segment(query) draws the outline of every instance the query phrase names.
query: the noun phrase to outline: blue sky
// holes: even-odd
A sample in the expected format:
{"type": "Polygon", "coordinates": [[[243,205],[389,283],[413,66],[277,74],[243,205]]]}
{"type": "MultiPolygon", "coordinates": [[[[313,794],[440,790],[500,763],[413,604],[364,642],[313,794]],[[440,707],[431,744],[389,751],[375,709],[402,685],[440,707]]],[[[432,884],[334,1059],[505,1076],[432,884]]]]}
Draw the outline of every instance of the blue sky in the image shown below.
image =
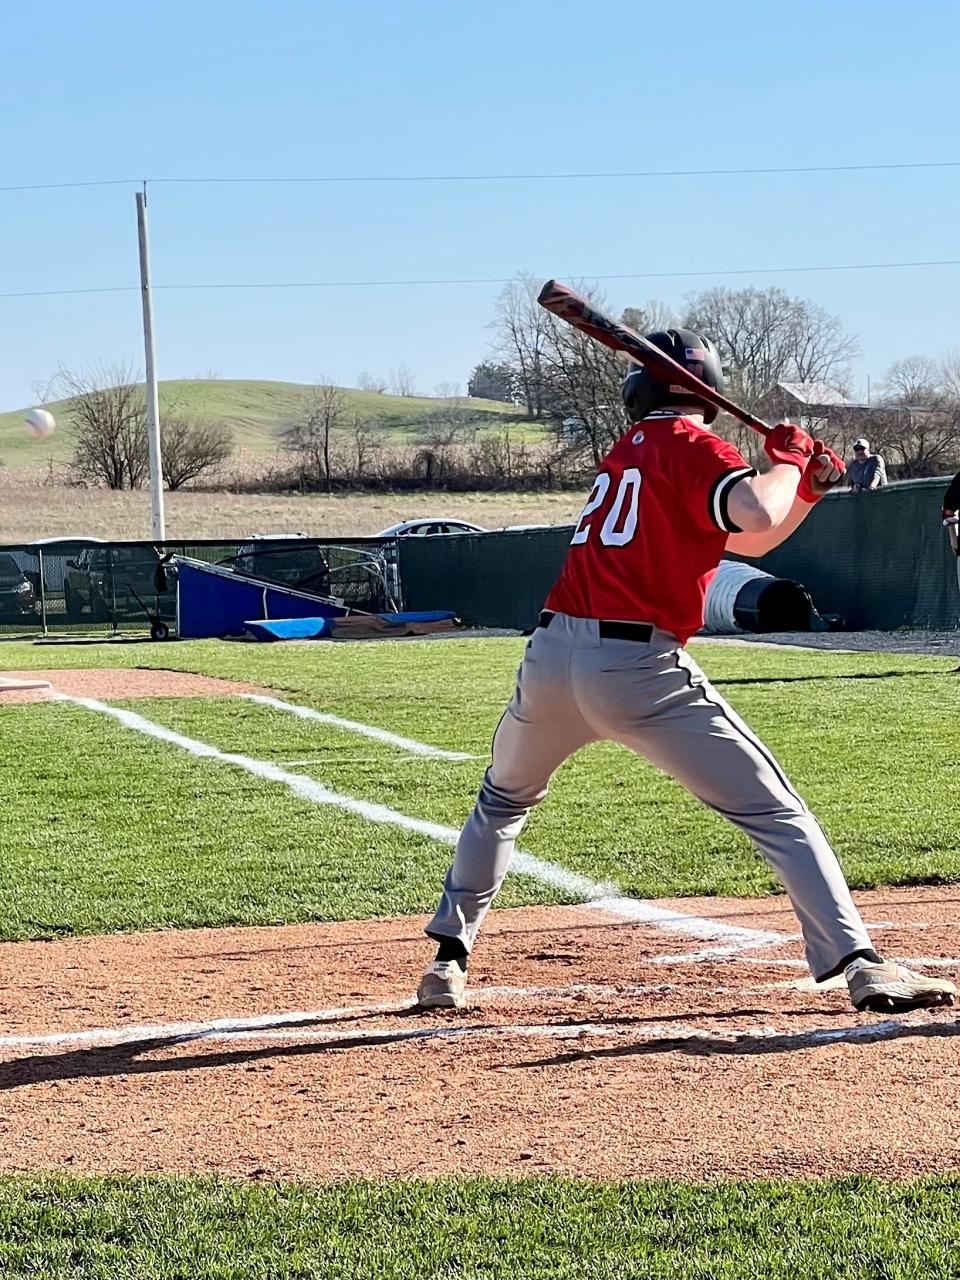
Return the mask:
{"type": "MultiPolygon", "coordinates": [[[[0,185],[145,178],[336,176],[732,168],[960,160],[954,129],[960,7],[952,0],[925,0],[911,10],[889,0],[604,7],[566,0],[272,0],[168,0],[140,3],[52,1],[42,6],[4,6],[0,22],[0,185]]],[[[539,276],[752,269],[750,275],[612,282],[605,290],[615,308],[657,297],[677,305],[690,290],[717,284],[780,284],[837,312],[861,341],[860,384],[901,355],[960,347],[956,303],[960,267],[779,276],[755,268],[955,258],[960,168],[826,174],[540,182],[149,186],[154,284],[502,277],[524,268],[539,276]]],[[[465,379],[487,346],[496,285],[157,292],[157,363],[161,377],[220,376],[354,382],[359,371],[409,366],[421,391],[465,379]]],[[[0,293],[137,284],[134,191],[134,185],[0,193],[0,293]]],[[[138,293],[0,299],[0,410],[24,405],[60,362],[75,367],[110,358],[142,363],[138,293]]]]}

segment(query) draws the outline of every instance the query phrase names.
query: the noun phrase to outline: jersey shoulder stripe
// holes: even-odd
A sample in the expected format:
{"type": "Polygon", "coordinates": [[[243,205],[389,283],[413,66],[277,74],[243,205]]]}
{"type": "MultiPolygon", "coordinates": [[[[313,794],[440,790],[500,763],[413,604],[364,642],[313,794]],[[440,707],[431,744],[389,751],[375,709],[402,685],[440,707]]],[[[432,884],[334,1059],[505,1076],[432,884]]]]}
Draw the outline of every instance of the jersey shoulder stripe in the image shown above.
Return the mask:
{"type": "Polygon", "coordinates": [[[749,467],[736,467],[720,475],[714,483],[708,497],[708,507],[711,520],[717,528],[729,533],[738,533],[743,531],[730,518],[728,510],[729,495],[733,487],[742,479],[757,475],[756,469],[749,467]]]}

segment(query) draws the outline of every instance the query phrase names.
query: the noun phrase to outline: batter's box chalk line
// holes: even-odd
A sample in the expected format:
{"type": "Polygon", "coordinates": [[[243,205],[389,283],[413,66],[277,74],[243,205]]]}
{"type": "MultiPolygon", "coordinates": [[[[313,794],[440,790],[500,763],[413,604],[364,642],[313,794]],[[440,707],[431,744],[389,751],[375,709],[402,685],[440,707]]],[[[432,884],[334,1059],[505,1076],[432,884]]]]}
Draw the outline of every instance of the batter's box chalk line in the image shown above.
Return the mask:
{"type": "MultiPolygon", "coordinates": [[[[292,772],[274,763],[237,753],[225,752],[210,744],[166,728],[133,711],[94,699],[59,693],[60,699],[113,719],[130,730],[174,746],[198,758],[233,766],[261,779],[285,786],[297,798],[313,804],[333,806],[369,821],[397,827],[453,847],[459,839],[459,829],[401,813],[385,805],[335,791],[307,775],[292,772]]],[[[512,870],[558,890],[590,907],[623,919],[648,924],[664,932],[723,943],[728,952],[782,945],[791,935],[742,927],[669,909],[621,894],[616,885],[596,882],[548,860],[520,851],[514,857],[512,870]]],[[[311,711],[311,720],[324,714],[300,707],[297,713],[311,711]]],[[[427,752],[440,750],[417,744],[427,752]]],[[[252,699],[261,699],[261,695],[243,695],[252,699]]],[[[390,738],[408,744],[412,740],[390,738]]],[[[268,699],[267,706],[278,700],[268,699]]]]}
{"type": "MultiPolygon", "coordinates": [[[[377,1016],[408,1015],[414,1012],[413,1001],[406,1001],[216,1019],[205,1022],[179,1022],[0,1037],[0,1050],[66,1048],[109,1049],[132,1045],[142,1052],[195,1042],[271,1041],[340,1044],[344,1049],[409,1041],[468,1038],[524,1038],[577,1039],[583,1036],[618,1038],[625,1042],[696,1040],[717,1046],[757,1043],[783,1037],[793,1048],[815,1047],[840,1041],[856,1043],[898,1038],[924,1026],[939,1025],[947,1029],[958,1024],[933,1024],[921,1014],[877,1023],[796,1031],[758,1025],[719,1030],[693,1021],[654,1023],[626,1028],[616,1023],[605,1023],[601,1016],[577,1022],[470,1024],[442,1019],[427,1026],[382,1028],[323,1027],[318,1024],[377,1016]]],[[[599,1001],[690,990],[669,984],[643,984],[628,986],[573,984],[563,987],[502,987],[478,989],[471,997],[471,1004],[480,1007],[504,1000],[515,1003],[527,1000],[592,998],[599,1001]]],[[[796,984],[776,983],[711,989],[710,994],[742,995],[781,990],[796,984]]]]}

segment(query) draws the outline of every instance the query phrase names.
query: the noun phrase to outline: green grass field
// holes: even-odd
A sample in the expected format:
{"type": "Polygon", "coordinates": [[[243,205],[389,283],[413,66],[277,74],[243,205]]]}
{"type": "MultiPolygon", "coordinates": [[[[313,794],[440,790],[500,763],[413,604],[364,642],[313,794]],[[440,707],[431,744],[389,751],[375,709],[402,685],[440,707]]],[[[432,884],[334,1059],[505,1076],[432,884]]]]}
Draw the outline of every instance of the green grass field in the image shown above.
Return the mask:
{"type": "MultiPolygon", "coordinates": [[[[174,1179],[158,1181],[0,1178],[0,1275],[7,1277],[417,1277],[664,1277],[923,1277],[959,1275],[960,1181],[801,1183],[593,1183],[555,1180],[365,1183],[312,1188],[174,1179]]],[[[79,706],[48,704],[0,708],[0,848],[0,938],[13,939],[157,927],[347,919],[425,910],[433,904],[450,849],[434,840],[294,797],[286,787],[146,737],[79,706]]],[[[855,886],[960,880],[960,846],[956,818],[960,726],[957,660],[702,646],[691,649],[724,694],[772,747],[827,829],[855,886]]],[[[144,665],[250,680],[286,699],[454,750],[483,755],[511,686],[523,641],[503,639],[288,647],[214,643],[88,647],[3,644],[0,665],[6,670],[144,665]]],[[[635,895],[755,894],[776,888],[763,863],[734,830],[624,750],[597,745],[564,767],[521,842],[532,852],[635,895]]],[[[485,762],[416,758],[388,745],[234,698],[154,699],[129,705],[156,724],[224,750],[283,765],[345,795],[385,804],[407,815],[458,826],[470,808],[485,762]]],[[[504,905],[560,900],[538,883],[515,875],[501,898],[504,905]]]]}
{"type": "MultiPolygon", "coordinates": [[[[449,852],[435,841],[303,800],[224,763],[201,760],[74,706],[49,704],[3,709],[0,766],[18,779],[0,810],[0,936],[9,939],[118,929],[340,919],[428,910],[449,852]]],[[[960,879],[960,846],[955,809],[960,731],[955,713],[960,693],[951,660],[698,647],[713,680],[777,753],[830,835],[855,886],[960,879]]],[[[393,645],[262,647],[215,642],[80,648],[7,644],[2,649],[4,667],[148,664],[254,681],[298,702],[454,750],[484,754],[512,684],[523,641],[505,639],[393,645]]],[[[596,745],[569,762],[557,776],[549,802],[533,815],[524,834],[524,848],[636,896],[764,893],[776,888],[768,869],[739,833],[645,763],[614,745],[596,745]]],[[[411,757],[395,748],[235,698],[163,699],[136,705],[151,721],[220,749],[286,765],[342,793],[456,827],[468,812],[485,764],[411,757]]],[[[505,903],[560,901],[560,894],[517,876],[508,882],[505,903]]]]}
{"type": "MultiPolygon", "coordinates": [[[[281,431],[302,416],[311,388],[303,384],[269,381],[212,379],[167,381],[160,383],[161,414],[198,418],[229,426],[236,447],[256,455],[276,451],[281,431]]],[[[29,436],[23,426],[24,409],[0,414],[0,458],[7,467],[44,465],[48,458],[65,463],[73,450],[68,421],[69,402],[59,401],[48,405],[62,427],[50,439],[38,442],[29,436]]],[[[402,443],[438,404],[435,398],[419,396],[405,397],[346,389],[347,415],[357,413],[377,420],[395,442],[402,443]]],[[[537,438],[537,433],[518,418],[516,407],[493,401],[472,398],[468,403],[471,416],[480,429],[497,428],[509,424],[517,438],[537,438]]]]}
{"type": "Polygon", "coordinates": [[[838,1280],[932,1280],[960,1275],[960,1181],[943,1177],[901,1186],[854,1178],[832,1183],[794,1182],[728,1183],[699,1186],[679,1183],[590,1183],[558,1179],[361,1183],[315,1187],[236,1184],[203,1180],[83,1180],[58,1178],[0,1179],[0,1273],[8,1280],[40,1276],[50,1280],[484,1280],[838,1280]]]}

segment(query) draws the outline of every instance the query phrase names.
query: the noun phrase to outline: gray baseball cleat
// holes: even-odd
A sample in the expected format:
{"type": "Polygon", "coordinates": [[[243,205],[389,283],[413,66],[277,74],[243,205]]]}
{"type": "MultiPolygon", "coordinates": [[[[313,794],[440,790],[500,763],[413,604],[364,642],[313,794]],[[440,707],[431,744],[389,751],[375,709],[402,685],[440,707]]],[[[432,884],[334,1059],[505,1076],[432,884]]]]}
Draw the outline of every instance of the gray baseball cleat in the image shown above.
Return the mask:
{"type": "Polygon", "coordinates": [[[466,1003],[466,971],[457,960],[435,961],[425,972],[420,981],[417,992],[417,1006],[422,1009],[445,1008],[462,1008],[466,1003]]]}
{"type": "Polygon", "coordinates": [[[852,1003],[858,1010],[880,1013],[900,1013],[919,1008],[933,1008],[953,1005],[957,992],[956,986],[948,980],[921,975],[893,961],[884,961],[878,964],[858,958],[846,967],[845,974],[852,1003]]]}

